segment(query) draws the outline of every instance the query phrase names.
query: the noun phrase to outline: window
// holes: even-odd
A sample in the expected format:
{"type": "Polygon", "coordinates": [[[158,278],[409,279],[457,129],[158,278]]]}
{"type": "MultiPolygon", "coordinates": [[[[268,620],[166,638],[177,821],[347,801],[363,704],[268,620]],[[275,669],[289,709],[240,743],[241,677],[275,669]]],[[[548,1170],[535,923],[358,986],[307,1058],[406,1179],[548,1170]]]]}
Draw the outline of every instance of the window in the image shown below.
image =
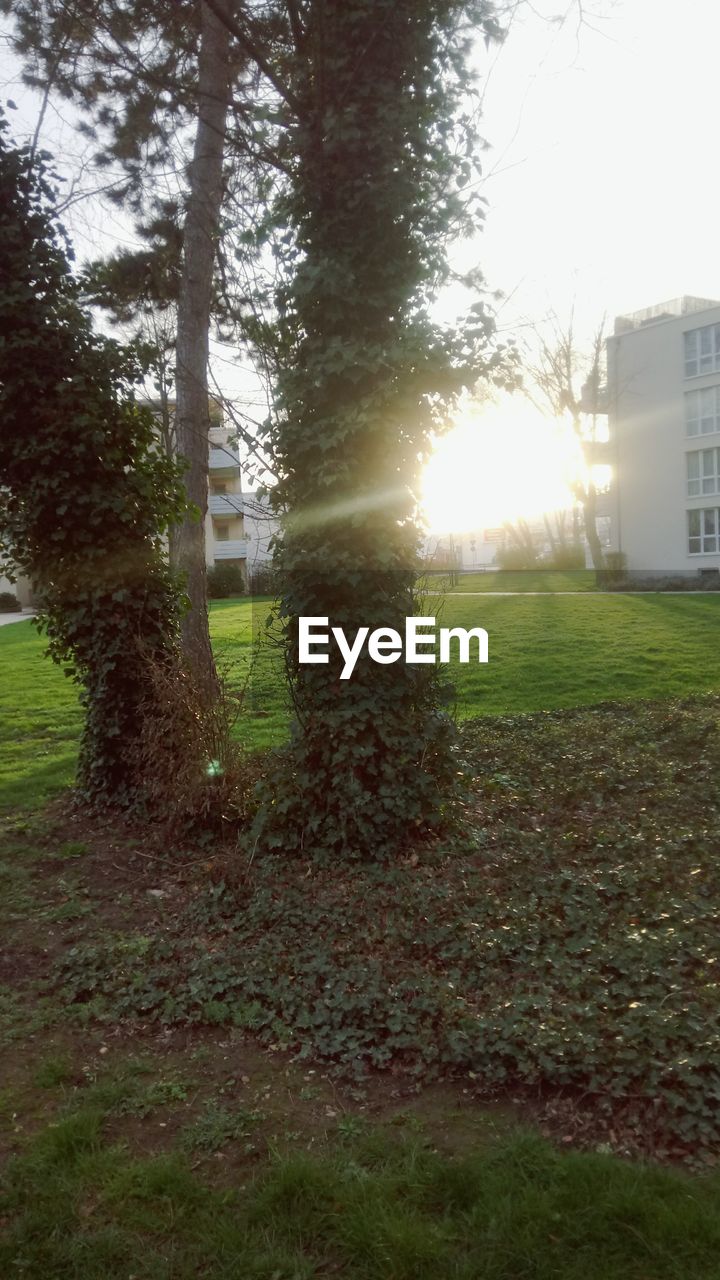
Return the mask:
{"type": "Polygon", "coordinates": [[[215,537],[216,541],[229,541],[229,527],[225,524],[217,524],[215,527],[215,537]]]}
{"type": "Polygon", "coordinates": [[[720,431],[720,386],[716,385],[706,388],[702,388],[685,393],[685,411],[686,435],[690,437],[715,433],[720,431]]]}
{"type": "Polygon", "coordinates": [[[211,490],[214,495],[224,495],[227,491],[227,483],[213,480],[211,484],[211,490]]]}
{"type": "Polygon", "coordinates": [[[684,335],[685,363],[685,377],[691,377],[714,372],[720,370],[720,324],[714,324],[688,331],[684,335]]]}
{"type": "Polygon", "coordinates": [[[708,495],[714,495],[720,493],[720,449],[712,448],[690,452],[686,455],[687,469],[687,496],[692,497],[708,495]]]}
{"type": "Polygon", "coordinates": [[[689,554],[700,554],[717,553],[719,548],[718,541],[718,531],[720,527],[720,512],[717,508],[688,511],[688,548],[689,554]]]}

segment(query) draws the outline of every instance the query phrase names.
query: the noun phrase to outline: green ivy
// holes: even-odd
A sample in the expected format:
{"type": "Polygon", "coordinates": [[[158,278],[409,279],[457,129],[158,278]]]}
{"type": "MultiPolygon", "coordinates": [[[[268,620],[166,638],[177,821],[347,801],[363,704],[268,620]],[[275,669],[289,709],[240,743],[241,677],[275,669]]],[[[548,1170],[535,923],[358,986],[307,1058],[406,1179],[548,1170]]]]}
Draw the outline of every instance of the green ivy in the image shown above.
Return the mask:
{"type": "Polygon", "coordinates": [[[415,586],[420,541],[415,511],[421,468],[455,398],[482,378],[509,376],[486,307],[477,302],[461,327],[445,330],[430,319],[431,302],[451,275],[447,259],[449,240],[476,225],[483,208],[468,192],[478,174],[479,142],[462,104],[472,87],[467,60],[476,34],[497,35],[491,5],[463,0],[330,0],[305,6],[303,47],[287,66],[290,110],[282,143],[290,177],[275,213],[276,251],[282,266],[277,302],[282,359],[271,448],[281,476],[273,497],[287,517],[277,559],[283,583],[280,617],[297,726],[267,790],[256,836],[264,846],[329,858],[387,859],[409,838],[440,825],[457,770],[443,684],[428,666],[380,666],[362,657],[350,682],[339,682],[339,667],[298,665],[297,618],[322,615],[351,635],[359,625],[403,629],[406,616],[418,613],[415,586]]]}
{"type": "Polygon", "coordinates": [[[619,706],[469,722],[462,729],[464,751],[477,776],[476,817],[462,843],[419,846],[413,856],[390,863],[321,868],[315,863],[258,854],[242,884],[194,885],[185,909],[165,918],[149,935],[112,936],[78,943],[63,954],[57,974],[65,997],[109,1022],[136,1017],[167,1023],[233,1024],[304,1059],[319,1059],[352,1079],[378,1067],[419,1082],[458,1072],[486,1095],[494,1091],[565,1092],[591,1109],[603,1125],[632,1134],[635,1148],[690,1158],[720,1151],[720,871],[716,854],[720,837],[720,697],[671,704],[619,706]]]}
{"type": "Polygon", "coordinates": [[[6,123],[0,119],[0,531],[15,571],[30,577],[41,607],[38,624],[49,637],[49,653],[81,687],[86,713],[78,774],[81,793],[92,802],[126,803],[137,799],[143,785],[137,771],[137,746],[143,715],[152,714],[152,694],[145,678],[146,658],[174,658],[181,596],[164,561],[160,534],[183,510],[177,467],[157,449],[152,415],[133,400],[132,388],[143,373],[132,352],[94,333],[89,316],[81,308],[64,235],[55,215],[54,175],[46,158],[9,144],[6,123]]]}

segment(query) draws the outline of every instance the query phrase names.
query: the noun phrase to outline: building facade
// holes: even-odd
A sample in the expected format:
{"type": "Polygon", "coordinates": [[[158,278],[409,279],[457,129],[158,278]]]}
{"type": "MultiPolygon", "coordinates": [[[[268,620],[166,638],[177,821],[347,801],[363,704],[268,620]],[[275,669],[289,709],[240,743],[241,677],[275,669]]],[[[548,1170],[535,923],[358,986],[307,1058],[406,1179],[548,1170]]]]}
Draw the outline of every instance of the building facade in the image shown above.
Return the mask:
{"type": "Polygon", "coordinates": [[[245,528],[241,469],[236,447],[230,443],[230,433],[223,425],[212,425],[209,434],[209,479],[208,508],[205,520],[205,537],[206,563],[208,568],[221,564],[234,564],[241,568],[247,583],[248,538],[245,528]]]}
{"type": "Polygon", "coordinates": [[[4,574],[0,571],[0,593],[8,593],[14,595],[18,601],[21,609],[32,609],[33,605],[33,594],[31,584],[27,578],[20,576],[13,582],[4,574]]]}
{"type": "Polygon", "coordinates": [[[261,496],[256,492],[246,492],[243,497],[244,523],[247,542],[247,566],[248,578],[269,568],[273,557],[273,540],[280,529],[280,522],[273,513],[268,496],[261,496]]]}
{"type": "Polygon", "coordinates": [[[720,302],[686,296],[616,320],[614,334],[607,341],[608,392],[607,401],[612,481],[611,529],[612,549],[625,554],[628,569],[635,574],[696,574],[720,571],[720,302]]]}

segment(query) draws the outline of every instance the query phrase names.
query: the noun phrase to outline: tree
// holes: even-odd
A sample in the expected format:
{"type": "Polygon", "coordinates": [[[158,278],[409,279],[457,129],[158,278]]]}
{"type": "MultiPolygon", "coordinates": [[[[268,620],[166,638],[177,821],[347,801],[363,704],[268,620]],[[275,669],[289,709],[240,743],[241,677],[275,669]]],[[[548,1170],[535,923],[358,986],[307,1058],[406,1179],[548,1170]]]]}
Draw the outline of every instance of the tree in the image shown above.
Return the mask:
{"type": "Polygon", "coordinates": [[[509,521],[504,523],[503,530],[507,541],[505,546],[500,549],[497,557],[500,568],[510,570],[527,570],[537,567],[542,551],[537,534],[523,517],[519,517],[513,522],[509,521]]]}
{"type": "Polygon", "coordinates": [[[143,796],[138,754],[145,718],[154,714],[153,690],[146,677],[148,662],[178,662],[179,595],[162,555],[161,534],[183,511],[177,467],[157,449],[152,416],[135,402],[131,388],[143,372],[132,352],[94,334],[90,320],[79,304],[79,293],[55,215],[51,172],[31,148],[17,149],[8,144],[6,123],[0,121],[0,526],[5,551],[14,569],[30,577],[41,605],[41,624],[50,639],[50,653],[81,686],[85,714],[78,778],[81,794],[93,803],[134,804],[143,796]]]}
{"type": "MultiPolygon", "coordinates": [[[[278,469],[277,509],[288,511],[278,560],[285,582],[281,611],[285,654],[298,725],[292,748],[281,763],[276,798],[264,815],[266,841],[336,855],[387,856],[410,835],[438,825],[456,766],[440,683],[429,667],[359,664],[351,684],[339,682],[337,670],[302,667],[298,662],[297,618],[310,614],[330,615],[335,625],[401,626],[417,609],[417,494],[420,468],[456,397],[483,376],[504,379],[502,353],[493,344],[493,322],[481,302],[455,330],[432,322],[432,302],[453,276],[446,257],[450,239],[474,231],[484,213],[477,192],[479,150],[469,57],[477,38],[499,35],[491,6],[483,0],[281,0],[263,6],[211,0],[169,7],[158,0],[124,0],[121,5],[75,0],[69,38],[80,29],[81,56],[63,60],[64,87],[84,101],[110,136],[109,155],[123,162],[129,183],[118,197],[141,206],[147,176],[167,153],[170,136],[197,100],[197,13],[208,8],[230,33],[232,66],[252,64],[259,88],[252,100],[234,85],[229,116],[245,157],[263,182],[251,186],[260,215],[238,238],[236,251],[275,260],[274,315],[262,319],[240,299],[231,317],[243,323],[250,311],[250,338],[275,379],[273,411],[262,443],[278,469]],[[174,88],[165,79],[174,60],[178,65],[174,88]]],[[[69,18],[66,0],[21,1],[21,38],[27,41],[37,8],[69,18]]],[[[58,74],[50,40],[44,35],[45,65],[58,74]]]]}
{"type": "MultiPolygon", "coordinates": [[[[175,426],[174,379],[177,321],[176,312],[178,261],[168,262],[162,247],[155,246],[147,251],[123,250],[89,265],[79,277],[83,300],[102,311],[128,332],[131,345],[143,354],[154,394],[153,410],[162,447],[168,457],[175,458],[178,452],[175,426]]],[[[176,528],[172,525],[167,534],[170,565],[177,569],[176,528]]]]}
{"type": "Polygon", "coordinates": [[[532,384],[528,394],[533,398],[533,388],[539,391],[543,407],[559,418],[569,418],[583,457],[585,476],[573,483],[574,494],[582,509],[584,530],[595,571],[603,571],[604,556],[597,528],[597,490],[593,475],[593,467],[597,458],[598,429],[606,383],[604,360],[605,353],[604,324],[597,329],[587,356],[578,351],[572,321],[564,331],[558,327],[550,340],[541,342],[539,359],[531,370],[532,384]]]}
{"type": "Polygon", "coordinates": [[[272,846],[328,857],[389,857],[411,837],[438,826],[457,767],[441,684],[429,665],[379,665],[361,658],[350,681],[343,682],[334,657],[326,667],[299,663],[298,618],[321,615],[351,634],[357,626],[403,628],[420,607],[415,591],[419,544],[416,516],[419,471],[454,399],[481,376],[501,375],[501,355],[492,345],[492,320],[478,303],[464,328],[445,330],[431,321],[431,302],[450,275],[446,254],[451,235],[470,231],[482,209],[465,194],[476,176],[474,124],[466,107],[470,83],[467,61],[475,36],[498,33],[489,5],[455,0],[312,0],[284,5],[293,43],[265,41],[248,4],[224,19],[238,42],[269,77],[281,102],[282,124],[279,151],[288,177],[273,208],[272,227],[283,270],[276,294],[278,345],[283,352],[270,445],[280,473],[273,499],[287,510],[278,558],[283,584],[280,612],[282,639],[296,717],[293,741],[280,763],[259,824],[257,838],[272,846]]]}
{"type": "Polygon", "coordinates": [[[192,506],[178,528],[173,557],[185,574],[191,607],[182,622],[184,650],[198,672],[215,682],[207,619],[203,517],[207,508],[209,404],[207,362],[209,324],[214,295],[214,274],[219,236],[230,83],[243,78],[245,59],[231,60],[229,33],[203,0],[185,0],[169,5],[162,0],[124,0],[120,3],[91,0],[0,0],[0,7],[16,16],[14,45],[26,62],[26,78],[45,92],[72,98],[83,110],[83,128],[94,145],[96,166],[121,165],[125,179],[111,191],[111,198],[136,215],[139,230],[150,242],[149,250],[117,256],[115,266],[134,275],[144,270],[156,294],[173,296],[177,313],[175,440],[178,453],[187,460],[186,493],[192,506]],[[187,139],[194,136],[190,159],[187,139]]]}
{"type": "Polygon", "coordinates": [[[178,451],[188,464],[186,483],[188,497],[200,511],[200,522],[185,520],[179,528],[176,546],[177,564],[186,576],[190,608],[183,619],[184,648],[199,673],[207,673],[214,682],[214,665],[208,628],[204,525],[208,502],[208,446],[210,425],[208,375],[209,333],[214,271],[223,189],[223,166],[231,71],[229,31],[206,4],[201,3],[197,82],[197,120],[184,223],[182,269],[177,312],[176,373],[176,412],[175,427],[178,451]]]}

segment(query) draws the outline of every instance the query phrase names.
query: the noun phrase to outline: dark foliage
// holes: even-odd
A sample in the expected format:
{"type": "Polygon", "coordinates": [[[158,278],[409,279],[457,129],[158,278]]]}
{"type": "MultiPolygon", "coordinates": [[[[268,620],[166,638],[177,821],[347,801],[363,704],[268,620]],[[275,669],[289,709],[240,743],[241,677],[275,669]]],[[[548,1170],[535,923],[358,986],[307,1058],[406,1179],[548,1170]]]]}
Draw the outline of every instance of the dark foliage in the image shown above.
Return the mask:
{"type": "Polygon", "coordinates": [[[52,174],[44,160],[9,145],[4,124],[0,134],[0,523],[14,568],[31,578],[41,609],[39,623],[49,637],[51,654],[81,686],[86,713],[79,769],[79,786],[90,801],[130,802],[140,784],[131,759],[140,732],[145,695],[143,651],[158,655],[174,653],[180,598],[163,559],[159,535],[182,511],[177,469],[157,450],[152,415],[134,402],[131,388],[142,372],[131,352],[93,333],[88,315],[81,309],[62,234],[53,212],[52,174]]]}
{"type": "Polygon", "coordinates": [[[279,576],[270,563],[258,567],[251,571],[249,578],[249,594],[257,596],[275,596],[279,593],[280,587],[279,576]]]}
{"type": "Polygon", "coordinates": [[[614,551],[605,554],[605,565],[598,575],[598,585],[613,588],[621,588],[627,585],[629,581],[627,569],[627,558],[624,552],[614,551]]]}
{"type": "Polygon", "coordinates": [[[633,1148],[692,1158],[720,1150],[720,1035],[718,1031],[719,899],[719,698],[668,704],[622,705],[467,723],[463,745],[477,777],[476,817],[468,813],[469,834],[461,846],[425,846],[389,867],[371,865],[319,870],[314,862],[255,857],[244,880],[195,887],[183,916],[166,917],[156,935],[119,936],[72,949],[60,965],[65,995],[107,1021],[136,1016],[165,1023],[234,1023],[302,1057],[320,1058],[351,1077],[377,1067],[424,1081],[446,1073],[470,1073],[477,1089],[570,1090],[593,1109],[599,1124],[631,1132],[633,1148]]]}
{"type": "Polygon", "coordinates": [[[257,836],[266,847],[293,852],[312,850],[318,858],[387,859],[415,835],[440,825],[457,767],[443,689],[432,667],[401,663],[383,666],[361,657],[351,681],[341,682],[334,658],[327,667],[298,664],[297,617],[320,615],[352,635],[358,626],[404,628],[406,616],[419,613],[415,588],[419,543],[415,517],[420,469],[455,397],[482,377],[503,376],[488,309],[477,302],[463,326],[446,330],[431,322],[430,303],[449,276],[447,243],[482,218],[482,206],[466,193],[477,176],[479,143],[463,94],[473,91],[468,60],[473,37],[498,33],[489,4],[454,0],[334,0],[305,6],[300,51],[288,64],[286,149],[290,180],[275,210],[275,225],[285,229],[278,252],[283,271],[276,299],[282,350],[272,451],[280,473],[272,499],[288,513],[276,558],[282,574],[281,618],[297,728],[269,789],[257,836]]]}
{"type": "Polygon", "coordinates": [[[500,570],[515,572],[522,572],[538,568],[538,557],[534,552],[523,547],[509,546],[497,549],[496,561],[500,570]]]}
{"type": "Polygon", "coordinates": [[[208,569],[207,576],[208,596],[212,599],[243,595],[245,591],[245,581],[241,567],[231,563],[219,563],[208,569]]]}

